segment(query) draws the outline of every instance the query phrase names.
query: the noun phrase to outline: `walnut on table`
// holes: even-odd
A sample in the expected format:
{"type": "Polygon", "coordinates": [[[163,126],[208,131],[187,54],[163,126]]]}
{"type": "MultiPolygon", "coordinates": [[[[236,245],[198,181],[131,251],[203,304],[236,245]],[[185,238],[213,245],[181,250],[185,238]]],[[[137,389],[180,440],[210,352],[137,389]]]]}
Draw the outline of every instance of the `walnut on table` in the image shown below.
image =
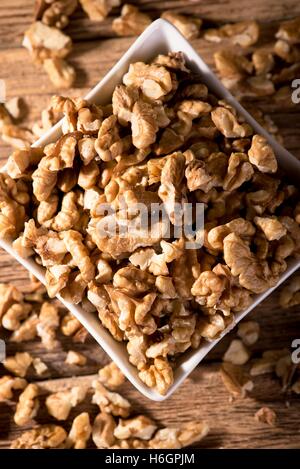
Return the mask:
{"type": "Polygon", "coordinates": [[[65,430],[61,427],[53,424],[48,424],[50,425],[45,425],[23,432],[22,435],[15,440],[11,444],[11,449],[39,449],[58,448],[62,447],[66,439],[67,435],[65,430]]]}
{"type": "Polygon", "coordinates": [[[124,4],[121,11],[121,16],[113,20],[112,25],[112,29],[117,35],[122,36],[135,36],[139,35],[151,24],[152,20],[146,13],[140,12],[138,8],[132,5],[124,4]]]}

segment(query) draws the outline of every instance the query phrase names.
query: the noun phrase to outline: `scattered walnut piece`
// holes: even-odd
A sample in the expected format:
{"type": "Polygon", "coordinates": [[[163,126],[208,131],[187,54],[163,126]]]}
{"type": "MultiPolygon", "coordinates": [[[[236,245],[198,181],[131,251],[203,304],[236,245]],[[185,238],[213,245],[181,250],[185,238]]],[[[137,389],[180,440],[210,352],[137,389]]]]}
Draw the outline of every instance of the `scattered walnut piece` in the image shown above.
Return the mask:
{"type": "Polygon", "coordinates": [[[72,87],[75,81],[76,77],[76,73],[74,67],[67,62],[66,60],[59,57],[54,57],[52,58],[48,58],[43,61],[43,67],[47,74],[48,74],[49,78],[55,87],[61,89],[67,88],[68,89],[72,87]]]}
{"type": "Polygon", "coordinates": [[[241,323],[239,323],[238,328],[237,334],[242,340],[245,345],[248,346],[254,345],[257,341],[259,337],[260,331],[260,327],[258,322],[254,321],[245,321],[241,323]]]}
{"type": "Polygon", "coordinates": [[[62,446],[67,436],[66,431],[62,427],[52,424],[48,424],[50,425],[45,425],[23,432],[22,435],[11,443],[11,449],[37,449],[58,448],[62,446]]]}
{"type": "Polygon", "coordinates": [[[140,12],[138,8],[132,5],[124,4],[121,11],[121,16],[113,20],[112,27],[115,33],[120,36],[135,36],[139,35],[151,24],[152,20],[147,14],[140,12]]]}
{"type": "Polygon", "coordinates": [[[32,419],[36,416],[39,408],[39,399],[38,401],[39,389],[36,384],[28,384],[24,391],[20,394],[15,413],[14,418],[15,423],[19,426],[25,425],[32,419]]]}
{"type": "Polygon", "coordinates": [[[13,334],[9,337],[12,342],[17,342],[17,343],[25,341],[30,341],[34,339],[37,335],[37,326],[39,322],[39,319],[37,314],[33,313],[28,318],[23,321],[18,329],[14,330],[13,334]]]}
{"type": "MultiPolygon", "coordinates": [[[[23,119],[25,115],[27,110],[25,102],[22,97],[14,97],[5,102],[5,107],[14,121],[19,121],[23,119]]],[[[1,110],[0,113],[1,115],[1,110]]]]}
{"type": "Polygon", "coordinates": [[[266,424],[273,427],[275,426],[277,417],[275,411],[268,407],[262,407],[255,413],[254,417],[257,422],[266,424]]]}
{"type": "Polygon", "coordinates": [[[58,308],[53,304],[46,302],[42,306],[39,316],[39,320],[37,326],[37,332],[42,341],[43,345],[50,350],[54,348],[57,344],[57,340],[55,338],[55,332],[59,325],[59,319],[58,308]]]}
{"type": "Polygon", "coordinates": [[[58,420],[67,420],[67,419],[72,408],[75,407],[85,399],[86,394],[87,390],[78,386],[74,386],[71,390],[60,391],[56,393],[49,395],[46,399],[45,403],[49,414],[58,420]]]}
{"type": "Polygon", "coordinates": [[[88,441],[91,435],[92,429],[90,422],[90,418],[88,412],[83,412],[77,416],[72,422],[72,426],[68,435],[66,443],[66,447],[69,448],[73,447],[75,449],[85,449],[88,441]]]}
{"type": "Polygon", "coordinates": [[[232,340],[228,348],[223,357],[224,362],[229,362],[235,365],[244,365],[249,360],[250,356],[250,354],[248,350],[241,340],[235,339],[233,340],[232,340]]]}
{"type": "Polygon", "coordinates": [[[112,8],[120,6],[120,0],[79,0],[80,3],[83,9],[88,16],[90,20],[95,21],[103,21],[108,15],[112,9],[112,8]]]}
{"type": "Polygon", "coordinates": [[[268,350],[263,353],[261,358],[255,360],[250,370],[250,376],[256,376],[275,371],[276,363],[283,357],[289,356],[289,350],[285,349],[273,350],[268,350]]]}
{"type": "Polygon", "coordinates": [[[300,276],[296,274],[289,282],[288,280],[288,284],[284,286],[280,293],[280,297],[279,300],[281,307],[286,308],[292,307],[300,304],[300,276]]]}
{"type": "Polygon", "coordinates": [[[13,356],[7,357],[3,362],[4,367],[15,375],[20,377],[23,378],[26,376],[28,368],[29,368],[32,363],[33,360],[31,355],[27,352],[18,352],[13,356]]]}
{"type": "Polygon", "coordinates": [[[66,363],[70,365],[74,365],[83,366],[86,364],[87,360],[87,358],[82,354],[78,352],[71,350],[69,350],[66,357],[65,362],[66,363]]]}
{"type": "Polygon", "coordinates": [[[297,18],[283,22],[280,26],[278,31],[276,34],[276,38],[284,40],[292,44],[296,44],[300,43],[300,30],[299,32],[300,24],[300,17],[297,17],[297,18]]]}
{"type": "Polygon", "coordinates": [[[111,362],[111,363],[100,369],[98,373],[99,378],[98,378],[101,383],[108,388],[113,390],[117,388],[122,385],[125,381],[125,377],[123,374],[114,362],[111,362]]]}
{"type": "Polygon", "coordinates": [[[232,44],[237,44],[243,47],[248,47],[255,44],[258,40],[260,32],[258,22],[249,20],[251,21],[244,21],[231,24],[226,24],[218,29],[208,29],[204,34],[204,38],[209,41],[218,43],[225,39],[229,39],[234,43],[232,44]]]}
{"type": "Polygon", "coordinates": [[[129,415],[131,407],[130,402],[117,393],[108,391],[99,381],[94,381],[93,384],[94,390],[94,394],[92,400],[93,403],[98,405],[101,411],[105,413],[110,413],[115,416],[119,416],[125,418],[129,415]]]}
{"type": "Polygon", "coordinates": [[[61,329],[62,333],[66,336],[71,336],[75,334],[81,326],[81,324],[79,320],[73,315],[69,312],[68,311],[62,319],[61,324],[61,329]]]}
{"type": "Polygon", "coordinates": [[[56,28],[48,26],[38,21],[33,23],[25,33],[23,42],[23,46],[27,48],[35,60],[42,63],[46,58],[64,58],[70,53],[72,46],[71,38],[66,35],[56,28]]]}
{"type": "Polygon", "coordinates": [[[198,18],[195,18],[176,13],[170,10],[169,12],[168,10],[162,13],[161,18],[165,19],[174,25],[183,35],[185,37],[189,40],[195,39],[199,36],[199,32],[202,24],[202,20],[198,18]]]}
{"type": "Polygon", "coordinates": [[[114,431],[117,425],[112,415],[108,413],[102,412],[96,416],[93,424],[92,433],[92,438],[97,448],[109,448],[114,445],[115,441],[114,431]]]}
{"type": "Polygon", "coordinates": [[[242,398],[245,397],[247,391],[252,391],[254,384],[252,380],[251,380],[246,372],[243,367],[239,366],[229,363],[223,363],[221,369],[221,377],[224,385],[231,395],[236,398],[238,397],[242,398]]]}
{"type": "Polygon", "coordinates": [[[78,1],[76,0],[36,0],[35,5],[35,19],[40,20],[45,24],[49,26],[53,26],[59,29],[64,29],[69,23],[69,16],[74,12],[77,7],[78,1]]]}
{"type": "Polygon", "coordinates": [[[32,143],[34,143],[34,137],[32,133],[29,129],[23,128],[14,124],[6,124],[2,126],[1,139],[15,148],[21,150],[25,149],[29,149],[32,143]]]}
{"type": "Polygon", "coordinates": [[[38,376],[44,376],[47,371],[48,373],[48,366],[38,357],[37,357],[33,359],[32,364],[33,367],[35,371],[38,376]]]}
{"type": "Polygon", "coordinates": [[[138,438],[144,440],[150,440],[153,434],[157,427],[151,419],[145,416],[141,415],[130,419],[124,420],[120,419],[118,425],[114,431],[114,436],[119,439],[123,440],[124,439],[133,438],[131,437],[138,438]]]}
{"type": "Polygon", "coordinates": [[[21,378],[5,375],[0,378],[0,402],[14,398],[13,397],[13,391],[16,390],[22,390],[27,386],[27,382],[26,380],[21,378]]]}
{"type": "Polygon", "coordinates": [[[169,427],[158,430],[154,436],[149,442],[149,447],[155,449],[179,449],[200,441],[207,435],[209,431],[209,425],[205,422],[201,422],[194,421],[185,423],[178,427],[169,427]]]}

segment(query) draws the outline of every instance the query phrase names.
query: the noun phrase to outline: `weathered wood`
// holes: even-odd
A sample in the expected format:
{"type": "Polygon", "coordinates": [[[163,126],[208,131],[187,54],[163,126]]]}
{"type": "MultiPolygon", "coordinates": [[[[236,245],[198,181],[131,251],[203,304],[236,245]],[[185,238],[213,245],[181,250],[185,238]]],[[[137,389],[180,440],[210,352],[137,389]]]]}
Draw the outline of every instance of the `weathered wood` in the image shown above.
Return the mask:
{"type": "MultiPolygon", "coordinates": [[[[120,389],[132,402],[136,411],[146,413],[151,416],[161,425],[173,425],[196,418],[207,420],[211,426],[210,436],[197,446],[213,448],[249,448],[254,447],[295,448],[300,446],[299,412],[300,408],[299,398],[281,393],[279,382],[271,374],[256,378],[254,390],[246,399],[230,402],[228,393],[222,383],[218,372],[220,360],[234,332],[221,342],[171,398],[163,403],[156,403],[143,398],[128,382],[120,389]],[[262,405],[268,405],[278,413],[278,425],[274,428],[254,422],[254,414],[262,405]]],[[[57,92],[50,83],[44,72],[31,62],[26,51],[21,47],[22,35],[32,20],[33,0],[0,0],[0,79],[5,79],[8,97],[23,96],[29,105],[28,126],[36,120],[52,94],[57,92]]],[[[300,14],[300,4],[298,0],[269,0],[263,2],[259,0],[219,0],[214,2],[177,0],[164,1],[140,0],[138,4],[155,20],[165,8],[181,11],[204,18],[206,27],[230,21],[253,18],[257,18],[264,24],[261,43],[266,44],[271,41],[279,21],[300,14]]],[[[116,38],[111,28],[111,17],[102,23],[89,21],[81,11],[76,11],[67,30],[74,40],[74,50],[70,58],[78,71],[76,87],[66,93],[71,96],[84,94],[99,81],[129,47],[135,38],[116,38]]],[[[27,351],[36,357],[40,357],[49,367],[51,374],[38,382],[44,392],[53,392],[75,384],[90,385],[99,368],[110,361],[106,355],[91,337],[85,344],[74,344],[71,339],[60,335],[58,349],[46,351],[38,340],[22,344],[7,343],[8,355],[21,351],[27,351]],[[71,349],[76,349],[88,357],[87,365],[83,367],[71,366],[64,363],[66,352],[71,349]]],[[[296,307],[282,312],[278,302],[279,289],[251,313],[251,319],[257,320],[261,326],[261,337],[253,349],[253,357],[258,357],[265,349],[290,347],[291,341],[299,335],[300,309],[296,307]]],[[[257,104],[274,119],[284,137],[285,145],[300,158],[300,107],[287,103],[283,106],[275,105],[270,99],[259,99],[257,104]]],[[[0,282],[12,282],[25,290],[29,280],[26,271],[5,253],[0,251],[0,282]]],[[[0,448],[4,448],[23,431],[14,425],[12,417],[15,403],[2,403],[0,407],[0,448]]],[[[192,43],[207,62],[212,65],[212,53],[220,47],[199,38],[192,43]]],[[[62,425],[68,430],[74,417],[82,410],[88,410],[94,417],[97,413],[97,407],[91,404],[88,396],[87,402],[73,410],[67,422],[62,425]]],[[[4,162],[11,148],[0,141],[0,159],[4,162]]],[[[37,418],[38,423],[52,422],[44,407],[37,418]]],[[[36,382],[36,376],[30,371],[29,378],[36,382]]],[[[6,372],[0,364],[0,376],[6,372]]],[[[114,17],[119,10],[113,10],[114,17]]]]}

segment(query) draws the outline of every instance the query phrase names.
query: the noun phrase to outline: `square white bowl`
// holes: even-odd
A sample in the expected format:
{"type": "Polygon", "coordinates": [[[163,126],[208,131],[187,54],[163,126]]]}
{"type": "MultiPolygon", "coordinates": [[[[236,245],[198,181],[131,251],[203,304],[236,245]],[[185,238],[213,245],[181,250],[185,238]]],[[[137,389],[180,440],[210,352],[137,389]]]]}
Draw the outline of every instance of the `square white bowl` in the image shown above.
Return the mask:
{"type": "MultiPolygon", "coordinates": [[[[99,104],[108,104],[115,86],[121,82],[123,76],[127,71],[130,63],[141,61],[147,62],[159,54],[165,54],[169,52],[182,51],[190,68],[201,75],[204,83],[208,86],[210,90],[222,99],[226,99],[246,120],[254,128],[255,132],[264,135],[272,146],[275,152],[280,165],[292,179],[299,183],[300,171],[300,162],[269,135],[233,97],[224,87],[198,54],[183,36],[171,24],[164,20],[158,19],[150,25],[102,80],[90,91],[86,97],[89,101],[99,104]]],[[[226,333],[230,330],[243,318],[296,270],[300,267],[300,260],[290,260],[287,270],[281,277],[276,286],[263,293],[254,297],[251,306],[241,313],[235,315],[235,321],[219,338],[211,342],[204,343],[198,350],[186,352],[178,361],[174,373],[174,382],[166,395],[162,396],[155,391],[147,387],[138,377],[137,369],[129,363],[125,344],[115,341],[108,331],[102,326],[96,314],[84,312],[79,306],[69,303],[58,295],[59,300],[74,314],[104,350],[119,367],[133,385],[144,395],[153,401],[162,401],[170,397],[182,382],[226,333]]],[[[45,283],[44,270],[34,260],[21,258],[13,249],[11,243],[5,240],[0,240],[0,245],[27,269],[37,277],[41,282],[45,283]]],[[[61,134],[61,120],[32,146],[36,147],[45,145],[56,140],[61,134]]],[[[5,171],[5,165],[1,171],[5,171]]]]}

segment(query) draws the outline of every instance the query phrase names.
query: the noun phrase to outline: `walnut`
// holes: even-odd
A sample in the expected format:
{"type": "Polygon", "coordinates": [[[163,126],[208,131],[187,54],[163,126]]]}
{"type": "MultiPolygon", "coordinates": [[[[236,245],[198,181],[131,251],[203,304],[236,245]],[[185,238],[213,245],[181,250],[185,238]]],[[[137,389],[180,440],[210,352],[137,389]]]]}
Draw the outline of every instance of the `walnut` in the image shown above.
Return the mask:
{"type": "Polygon", "coordinates": [[[51,416],[58,420],[67,420],[67,419],[72,408],[75,407],[85,399],[86,394],[87,390],[76,386],[71,389],[72,390],[59,391],[48,396],[47,397],[45,402],[48,411],[51,416]]]}
{"type": "Polygon", "coordinates": [[[144,367],[139,373],[140,378],[145,384],[151,388],[155,388],[157,392],[163,395],[165,394],[173,383],[173,373],[172,369],[166,359],[160,358],[155,358],[153,364],[144,367]]]}
{"type": "Polygon", "coordinates": [[[287,41],[292,44],[296,44],[300,43],[300,35],[299,28],[300,20],[298,16],[297,18],[281,23],[281,24],[277,33],[276,32],[276,37],[283,40],[287,41]]]}
{"type": "Polygon", "coordinates": [[[118,322],[119,328],[125,332],[129,330],[136,329],[136,325],[140,326],[143,333],[149,335],[155,332],[157,325],[151,313],[151,309],[156,297],[156,293],[149,293],[145,295],[140,299],[135,299],[125,293],[121,290],[113,288],[109,286],[104,286],[109,296],[112,303],[111,307],[119,318],[118,322]]]}
{"type": "Polygon", "coordinates": [[[191,421],[183,424],[179,427],[169,427],[158,430],[153,438],[149,441],[149,447],[155,449],[179,449],[190,445],[203,439],[207,435],[209,431],[209,427],[206,422],[191,421]]]}
{"type": "Polygon", "coordinates": [[[95,142],[95,148],[97,153],[103,161],[107,162],[115,159],[128,149],[130,142],[128,138],[121,139],[118,128],[117,117],[112,115],[103,120],[99,130],[98,137],[95,142]]]}
{"type": "Polygon", "coordinates": [[[235,339],[233,340],[232,340],[228,348],[223,357],[223,361],[229,362],[235,365],[243,365],[249,360],[250,356],[250,354],[248,350],[241,340],[235,339]]]}
{"type": "Polygon", "coordinates": [[[112,9],[112,8],[120,6],[120,0],[79,0],[82,7],[85,12],[92,21],[103,21],[108,15],[112,9]]]}
{"type": "Polygon", "coordinates": [[[66,363],[70,365],[74,365],[83,366],[86,364],[87,360],[87,358],[82,354],[78,352],[71,350],[69,350],[66,357],[65,362],[66,363]]]}
{"type": "Polygon", "coordinates": [[[236,218],[224,225],[219,225],[209,231],[207,236],[208,246],[216,250],[222,250],[224,246],[224,241],[225,237],[231,233],[234,233],[240,236],[244,239],[247,240],[252,237],[255,233],[255,228],[251,222],[242,218],[236,218]]]}
{"type": "Polygon", "coordinates": [[[119,439],[123,440],[124,439],[133,438],[131,437],[138,438],[144,440],[150,440],[153,434],[157,427],[151,419],[143,415],[140,415],[133,418],[125,420],[120,419],[118,424],[114,431],[114,436],[119,439]]]}
{"type": "Polygon", "coordinates": [[[48,368],[46,364],[38,357],[36,358],[34,358],[32,362],[32,365],[35,371],[38,376],[43,376],[47,371],[48,373],[48,368]]]}
{"type": "Polygon", "coordinates": [[[229,363],[223,363],[220,371],[222,380],[224,385],[233,397],[240,397],[242,398],[246,396],[247,391],[252,391],[254,385],[246,372],[242,367],[229,363]]]}
{"type": "Polygon", "coordinates": [[[8,175],[14,179],[16,179],[28,173],[28,171],[31,167],[35,167],[40,161],[43,156],[43,150],[40,148],[31,148],[27,150],[16,150],[10,155],[8,159],[6,168],[8,175]]]}
{"type": "Polygon", "coordinates": [[[23,298],[23,294],[14,286],[10,284],[6,283],[0,283],[0,318],[2,318],[2,316],[6,314],[9,309],[13,304],[22,302],[23,298]]]}
{"type": "Polygon", "coordinates": [[[142,101],[136,101],[132,109],[131,118],[132,140],[135,147],[142,149],[146,148],[155,142],[156,138],[156,133],[159,128],[157,124],[157,116],[153,109],[151,105],[142,101]]]}
{"type": "Polygon", "coordinates": [[[164,204],[165,209],[169,217],[171,222],[174,224],[178,223],[176,220],[176,203],[181,203],[183,197],[181,189],[181,185],[184,174],[184,170],[185,160],[184,156],[181,152],[177,152],[168,156],[165,164],[162,170],[161,175],[161,184],[158,190],[158,194],[164,204]]]}
{"type": "Polygon", "coordinates": [[[154,276],[133,266],[129,266],[118,270],[114,275],[113,279],[113,283],[114,287],[121,289],[130,295],[137,296],[141,294],[145,293],[153,289],[155,282],[154,276]]]}
{"type": "Polygon", "coordinates": [[[131,408],[130,402],[117,393],[108,391],[100,382],[95,380],[93,383],[94,393],[92,400],[93,403],[98,405],[101,411],[105,413],[109,413],[115,416],[119,416],[125,418],[129,415],[131,408]]]}
{"type": "Polygon", "coordinates": [[[204,37],[206,40],[219,43],[224,39],[229,39],[233,44],[237,44],[243,47],[247,47],[252,45],[256,43],[259,37],[260,31],[258,23],[255,21],[243,21],[232,24],[226,24],[218,29],[209,29],[205,32],[204,37]]]}
{"type": "Polygon", "coordinates": [[[80,321],[74,316],[70,313],[68,313],[62,318],[61,325],[61,330],[64,336],[70,336],[76,333],[77,332],[81,325],[80,321]]]}
{"type": "Polygon", "coordinates": [[[289,351],[286,349],[280,349],[278,350],[268,350],[262,353],[262,358],[255,360],[250,370],[251,376],[257,376],[261,375],[275,371],[276,363],[283,357],[289,356],[289,351]]]}
{"type": "Polygon", "coordinates": [[[4,126],[13,124],[12,116],[10,114],[8,110],[4,104],[0,103],[0,132],[2,132],[3,125],[4,126]]]}
{"type": "Polygon", "coordinates": [[[25,128],[22,128],[16,125],[12,124],[5,124],[2,128],[1,136],[2,140],[17,149],[24,150],[29,150],[32,143],[34,143],[34,137],[31,131],[25,128]]]}
{"type": "Polygon", "coordinates": [[[28,384],[24,391],[20,394],[18,402],[16,407],[16,411],[14,417],[14,421],[16,425],[21,426],[25,425],[32,419],[36,416],[39,408],[39,400],[38,402],[39,389],[36,384],[28,384]]]}
{"type": "Polygon", "coordinates": [[[244,123],[240,124],[232,111],[224,107],[220,107],[215,108],[211,113],[211,117],[214,123],[217,128],[225,137],[230,138],[243,138],[248,136],[252,134],[252,130],[249,124],[244,123]]]}
{"type": "Polygon", "coordinates": [[[255,321],[244,321],[238,325],[238,329],[237,334],[242,340],[243,342],[246,346],[250,346],[256,343],[259,337],[260,329],[259,323],[255,321]]]}
{"type": "Polygon", "coordinates": [[[162,98],[172,91],[173,86],[171,74],[165,67],[156,65],[148,65],[141,62],[130,64],[129,71],[123,76],[123,83],[127,86],[134,86],[140,88],[144,95],[151,100],[155,101],[162,98]]]}
{"type": "Polygon", "coordinates": [[[4,367],[15,375],[20,377],[23,378],[26,376],[28,368],[29,368],[32,362],[32,357],[29,353],[25,352],[21,352],[17,353],[13,356],[7,357],[3,362],[4,367]]]}
{"type": "Polygon", "coordinates": [[[63,238],[64,242],[68,251],[71,255],[74,263],[76,264],[80,271],[83,279],[88,282],[94,279],[95,269],[88,255],[88,252],[84,245],[82,241],[82,235],[74,230],[69,230],[63,233],[63,238]]]}
{"type": "Polygon", "coordinates": [[[35,19],[40,20],[45,24],[49,26],[53,26],[59,29],[64,29],[68,25],[69,21],[69,17],[76,9],[78,4],[77,0],[59,0],[53,1],[37,0],[36,3],[35,19]]]}
{"type": "Polygon", "coordinates": [[[109,306],[109,297],[106,291],[103,287],[100,287],[93,283],[91,283],[88,288],[87,295],[88,300],[97,308],[99,318],[105,328],[107,328],[115,339],[119,341],[123,341],[123,333],[119,327],[117,315],[115,313],[109,306]]]}
{"type": "Polygon", "coordinates": [[[62,427],[51,424],[37,427],[33,429],[23,432],[21,436],[12,441],[10,449],[38,449],[59,448],[62,446],[67,436],[66,431],[62,427]]]}
{"type": "Polygon", "coordinates": [[[85,449],[86,447],[92,431],[92,428],[90,422],[89,414],[87,412],[83,412],[77,416],[72,422],[72,426],[68,435],[66,443],[66,447],[69,448],[73,447],[75,449],[85,449]]]}
{"type": "Polygon", "coordinates": [[[247,155],[243,153],[232,153],[229,158],[228,165],[227,173],[224,179],[223,185],[224,191],[232,191],[237,189],[245,182],[250,181],[254,173],[253,167],[248,161],[247,155]]]}
{"type": "Polygon", "coordinates": [[[230,89],[235,87],[234,86],[243,79],[244,79],[253,72],[253,66],[251,62],[243,55],[235,53],[229,50],[219,50],[214,55],[214,59],[216,68],[220,75],[225,86],[230,89]]]}
{"type": "Polygon", "coordinates": [[[13,391],[16,390],[22,389],[22,390],[27,386],[27,382],[26,380],[21,378],[5,375],[0,378],[0,402],[14,398],[13,397],[13,391]]]}
{"type": "Polygon", "coordinates": [[[23,321],[18,329],[14,330],[13,334],[9,337],[12,342],[17,342],[17,343],[25,341],[30,341],[34,339],[37,335],[37,326],[39,322],[39,319],[37,314],[33,313],[28,318],[23,321]]]}
{"type": "Polygon", "coordinates": [[[287,234],[287,230],[280,221],[275,218],[263,217],[255,217],[254,220],[255,224],[262,230],[268,241],[271,241],[278,240],[287,234]]]}
{"type": "Polygon", "coordinates": [[[46,302],[42,305],[40,312],[37,327],[37,332],[42,341],[43,345],[49,350],[53,349],[57,345],[57,341],[55,338],[55,332],[59,325],[59,319],[58,308],[53,304],[46,302]]]}
{"type": "Polygon", "coordinates": [[[132,254],[129,259],[132,264],[141,268],[141,270],[147,270],[156,276],[163,275],[168,275],[169,272],[167,264],[173,261],[182,255],[182,240],[178,240],[173,243],[169,243],[163,240],[162,240],[160,244],[162,249],[162,254],[157,254],[155,250],[151,248],[141,249],[132,254]]]}
{"type": "Polygon", "coordinates": [[[250,162],[259,169],[262,173],[275,173],[278,167],[276,157],[272,148],[268,142],[267,142],[266,138],[260,135],[254,135],[252,139],[252,144],[250,149],[248,153],[250,162]]]}
{"type": "Polygon", "coordinates": [[[122,385],[125,381],[125,377],[123,374],[114,362],[111,362],[111,363],[105,366],[99,370],[98,374],[98,378],[101,383],[106,387],[113,390],[117,388],[122,385]]]}
{"type": "Polygon", "coordinates": [[[239,282],[241,286],[248,289],[254,293],[261,293],[267,290],[276,281],[272,276],[270,271],[268,265],[259,262],[251,252],[246,243],[238,236],[234,232],[224,238],[224,260],[231,270],[233,276],[239,275],[239,282]]]}
{"type": "Polygon", "coordinates": [[[113,417],[110,413],[100,412],[96,417],[93,424],[92,433],[92,438],[97,448],[110,448],[115,442],[114,431],[117,426],[113,417]]]}
{"type": "Polygon", "coordinates": [[[272,53],[266,50],[262,49],[257,49],[259,50],[254,51],[252,55],[252,61],[257,75],[261,75],[262,74],[264,75],[268,73],[273,69],[274,65],[274,58],[272,53]]]}
{"type": "Polygon", "coordinates": [[[66,35],[56,28],[48,26],[39,21],[33,23],[25,33],[23,42],[23,46],[27,48],[34,59],[39,62],[43,62],[45,59],[52,58],[64,58],[69,54],[72,48],[72,42],[70,37],[66,35]]]}
{"type": "Polygon", "coordinates": [[[170,11],[167,10],[162,13],[161,18],[165,19],[174,25],[181,33],[185,37],[189,40],[195,39],[199,36],[199,32],[202,24],[202,20],[200,19],[191,17],[176,13],[170,10],[170,11]]]}
{"type": "Polygon", "coordinates": [[[75,81],[76,77],[76,73],[74,67],[65,60],[59,57],[54,57],[52,58],[48,58],[43,61],[43,67],[50,79],[54,86],[57,88],[67,89],[72,87],[75,81]]]}
{"type": "Polygon", "coordinates": [[[205,319],[204,318],[200,318],[197,323],[196,327],[196,331],[198,332],[200,336],[208,340],[212,340],[218,337],[225,329],[227,324],[224,318],[219,314],[215,314],[205,319]]]}
{"type": "Polygon", "coordinates": [[[257,422],[261,423],[265,423],[270,426],[275,426],[277,417],[275,411],[268,407],[262,407],[255,413],[254,418],[257,422]]]}
{"type": "Polygon", "coordinates": [[[118,116],[118,121],[123,125],[127,125],[127,123],[131,121],[132,111],[133,107],[135,103],[139,98],[139,92],[137,88],[128,86],[121,85],[116,86],[114,90],[112,97],[113,113],[118,116]]]}
{"type": "Polygon", "coordinates": [[[121,16],[113,20],[112,26],[113,30],[117,35],[122,36],[135,36],[139,35],[150,25],[152,21],[150,17],[146,14],[139,11],[139,9],[132,5],[124,4],[121,11],[121,16]]]}
{"type": "Polygon", "coordinates": [[[280,305],[284,308],[286,308],[294,306],[300,304],[300,276],[294,276],[288,284],[281,289],[280,297],[279,302],[280,300],[280,305]]]}

